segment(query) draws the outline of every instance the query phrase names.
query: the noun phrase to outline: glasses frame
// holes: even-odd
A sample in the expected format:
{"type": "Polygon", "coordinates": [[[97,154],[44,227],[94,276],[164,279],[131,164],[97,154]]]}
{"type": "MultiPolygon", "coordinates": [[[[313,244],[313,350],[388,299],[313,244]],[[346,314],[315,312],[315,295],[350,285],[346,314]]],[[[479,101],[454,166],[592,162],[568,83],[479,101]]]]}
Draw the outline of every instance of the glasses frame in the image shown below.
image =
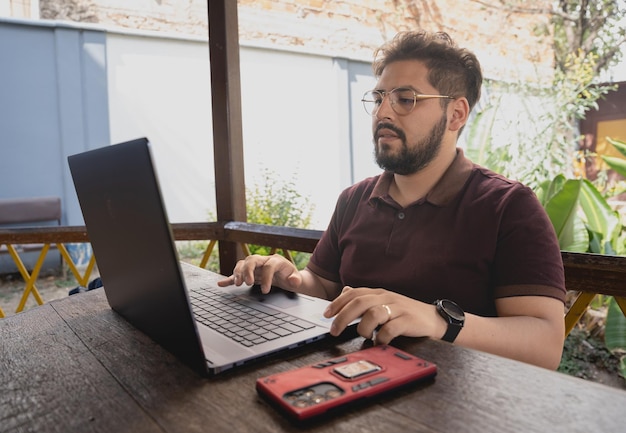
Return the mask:
{"type": "Polygon", "coordinates": [[[401,116],[410,114],[414,109],[418,101],[437,98],[440,99],[456,99],[455,97],[444,95],[422,94],[417,93],[415,90],[405,87],[398,87],[387,92],[380,90],[370,90],[365,92],[361,100],[362,103],[366,112],[371,115],[375,115],[380,108],[383,102],[385,97],[390,95],[398,91],[411,91],[413,94],[413,106],[406,112],[398,112],[396,108],[396,103],[390,100],[391,107],[395,113],[401,116]],[[365,99],[367,94],[377,94],[381,96],[380,101],[365,99]],[[371,111],[368,108],[368,104],[373,104],[371,111]]]}

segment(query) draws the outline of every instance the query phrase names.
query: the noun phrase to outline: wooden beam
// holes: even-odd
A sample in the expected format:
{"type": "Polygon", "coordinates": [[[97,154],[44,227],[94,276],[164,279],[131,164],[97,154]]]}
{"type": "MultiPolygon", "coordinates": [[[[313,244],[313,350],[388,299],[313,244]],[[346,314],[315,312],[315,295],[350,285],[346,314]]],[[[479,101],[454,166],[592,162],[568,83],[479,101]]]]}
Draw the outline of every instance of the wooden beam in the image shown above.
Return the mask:
{"type": "Polygon", "coordinates": [[[247,243],[303,252],[312,252],[320,239],[323,231],[283,227],[279,227],[266,225],[252,224],[237,222],[229,222],[224,225],[224,237],[229,240],[241,243],[247,243]]]}
{"type": "MultiPolygon", "coordinates": [[[[240,69],[238,31],[237,1],[228,0],[208,0],[208,15],[212,108],[212,114],[217,217],[218,222],[224,221],[246,221],[246,214],[241,103],[240,69]]],[[[238,259],[243,257],[235,242],[219,242],[220,273],[229,275],[238,259]]]]}
{"type": "Polygon", "coordinates": [[[597,293],[614,296],[626,296],[626,257],[620,256],[613,256],[585,253],[562,252],[565,271],[566,283],[567,290],[597,293]]]}

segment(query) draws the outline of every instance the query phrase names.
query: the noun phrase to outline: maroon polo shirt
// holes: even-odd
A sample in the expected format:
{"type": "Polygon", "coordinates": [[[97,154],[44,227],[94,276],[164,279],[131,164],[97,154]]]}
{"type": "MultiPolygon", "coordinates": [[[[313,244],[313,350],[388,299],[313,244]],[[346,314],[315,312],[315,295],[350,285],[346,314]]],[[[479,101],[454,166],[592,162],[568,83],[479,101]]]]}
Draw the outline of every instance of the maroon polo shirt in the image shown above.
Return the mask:
{"type": "Polygon", "coordinates": [[[362,181],[344,190],[339,197],[330,223],[313,253],[308,266],[311,271],[326,279],[355,287],[385,288],[428,303],[443,298],[454,300],[466,311],[485,316],[496,316],[495,298],[530,295],[548,296],[565,301],[564,271],[559,246],[552,224],[532,190],[518,182],[511,180],[472,163],[459,148],[456,158],[440,180],[425,197],[403,208],[387,193],[394,176],[388,172],[362,181]]]}

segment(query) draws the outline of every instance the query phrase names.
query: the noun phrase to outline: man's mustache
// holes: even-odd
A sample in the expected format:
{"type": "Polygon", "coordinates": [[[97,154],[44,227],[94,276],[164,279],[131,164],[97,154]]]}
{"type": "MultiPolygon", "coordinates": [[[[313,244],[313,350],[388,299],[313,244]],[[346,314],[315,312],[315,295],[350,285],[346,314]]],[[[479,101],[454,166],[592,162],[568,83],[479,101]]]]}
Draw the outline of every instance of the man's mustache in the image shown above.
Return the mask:
{"type": "Polygon", "coordinates": [[[399,128],[392,124],[388,123],[379,123],[376,127],[374,135],[374,138],[377,140],[379,137],[379,133],[381,129],[386,129],[391,131],[395,133],[401,140],[405,140],[405,135],[403,131],[399,128]]]}

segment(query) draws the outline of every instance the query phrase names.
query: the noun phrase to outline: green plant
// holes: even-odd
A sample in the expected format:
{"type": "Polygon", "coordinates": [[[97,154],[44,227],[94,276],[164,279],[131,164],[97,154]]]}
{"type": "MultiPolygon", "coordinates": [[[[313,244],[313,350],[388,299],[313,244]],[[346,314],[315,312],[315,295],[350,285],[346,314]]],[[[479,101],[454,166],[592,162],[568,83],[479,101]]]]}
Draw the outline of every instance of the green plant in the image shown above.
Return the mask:
{"type": "Polygon", "coordinates": [[[620,359],[620,373],[622,377],[626,378],[626,316],[614,298],[611,298],[608,307],[605,332],[605,344],[607,348],[612,354],[620,359]]]}
{"type": "Polygon", "coordinates": [[[566,69],[567,55],[580,49],[593,54],[597,59],[593,72],[595,76],[610,65],[618,62],[622,54],[620,48],[626,40],[626,30],[623,25],[623,20],[626,13],[626,3],[622,0],[595,0],[591,1],[569,0],[551,1],[553,10],[549,13],[552,30],[544,29],[545,34],[552,34],[557,69],[566,69]]]}
{"type": "Polygon", "coordinates": [[[585,179],[567,179],[562,175],[558,175],[550,182],[544,182],[538,190],[537,194],[554,226],[559,242],[561,250],[579,252],[589,252],[613,255],[624,252],[624,246],[620,241],[620,235],[623,229],[618,212],[612,209],[606,199],[591,182],[585,179]]]}
{"type": "MultiPolygon", "coordinates": [[[[608,254],[624,253],[624,245],[622,233],[623,229],[618,213],[612,209],[606,199],[590,181],[583,179],[566,179],[561,174],[551,182],[545,182],[537,193],[553,224],[562,250],[608,254]]],[[[596,296],[592,307],[598,309],[608,306],[605,329],[605,344],[607,349],[619,359],[621,375],[626,378],[626,318],[613,297],[603,296],[596,296]]],[[[569,371],[573,365],[562,365],[563,371],[569,371]]]]}
{"type": "MultiPolygon", "coordinates": [[[[609,167],[622,176],[626,178],[626,159],[610,156],[605,155],[601,155],[601,158],[606,162],[609,167]]],[[[613,139],[607,136],[607,140],[626,158],[626,142],[613,139]]]]}
{"type": "Polygon", "coordinates": [[[584,252],[588,250],[589,242],[589,237],[587,232],[584,228],[584,224],[578,213],[579,205],[579,199],[582,181],[577,179],[567,179],[562,175],[558,175],[550,182],[546,181],[540,187],[537,192],[538,197],[545,209],[555,229],[561,250],[579,252],[584,252]]]}
{"type": "MultiPolygon", "coordinates": [[[[314,209],[314,205],[298,191],[293,181],[283,181],[272,171],[265,169],[262,173],[262,181],[247,189],[246,196],[247,220],[250,223],[309,229],[314,209]]],[[[182,257],[184,253],[192,260],[198,263],[208,243],[200,244],[196,243],[179,247],[179,251],[183,249],[182,257]]],[[[297,269],[302,269],[307,265],[311,253],[298,252],[290,252],[297,269]]],[[[269,255],[272,251],[271,247],[259,245],[247,245],[251,254],[269,255]]],[[[219,272],[219,265],[218,252],[213,250],[206,268],[219,272]]],[[[214,214],[210,213],[209,220],[215,220],[214,214]]]]}
{"type": "Polygon", "coordinates": [[[508,177],[517,179],[533,189],[539,188],[544,182],[552,180],[557,174],[573,175],[572,165],[578,140],[577,123],[591,109],[597,108],[597,101],[616,86],[596,85],[594,72],[597,59],[595,55],[581,50],[570,54],[565,65],[567,69],[555,71],[551,86],[534,83],[509,83],[486,81],[485,104],[475,115],[469,125],[465,148],[470,159],[508,177]]]}
{"type": "Polygon", "coordinates": [[[252,223],[301,228],[306,228],[310,226],[313,210],[313,206],[297,189],[293,180],[283,181],[272,171],[265,169],[262,173],[263,182],[248,189],[246,201],[248,222],[252,223]]]}
{"type": "MultiPolygon", "coordinates": [[[[303,197],[297,189],[293,181],[281,181],[274,172],[266,169],[263,172],[263,181],[247,191],[247,214],[248,222],[252,223],[299,228],[309,228],[314,208],[307,198],[303,197]]],[[[301,252],[297,252],[291,255],[298,270],[304,268],[308,262],[310,254],[301,252]]],[[[250,254],[268,255],[272,252],[269,246],[249,245],[250,254]]]]}

